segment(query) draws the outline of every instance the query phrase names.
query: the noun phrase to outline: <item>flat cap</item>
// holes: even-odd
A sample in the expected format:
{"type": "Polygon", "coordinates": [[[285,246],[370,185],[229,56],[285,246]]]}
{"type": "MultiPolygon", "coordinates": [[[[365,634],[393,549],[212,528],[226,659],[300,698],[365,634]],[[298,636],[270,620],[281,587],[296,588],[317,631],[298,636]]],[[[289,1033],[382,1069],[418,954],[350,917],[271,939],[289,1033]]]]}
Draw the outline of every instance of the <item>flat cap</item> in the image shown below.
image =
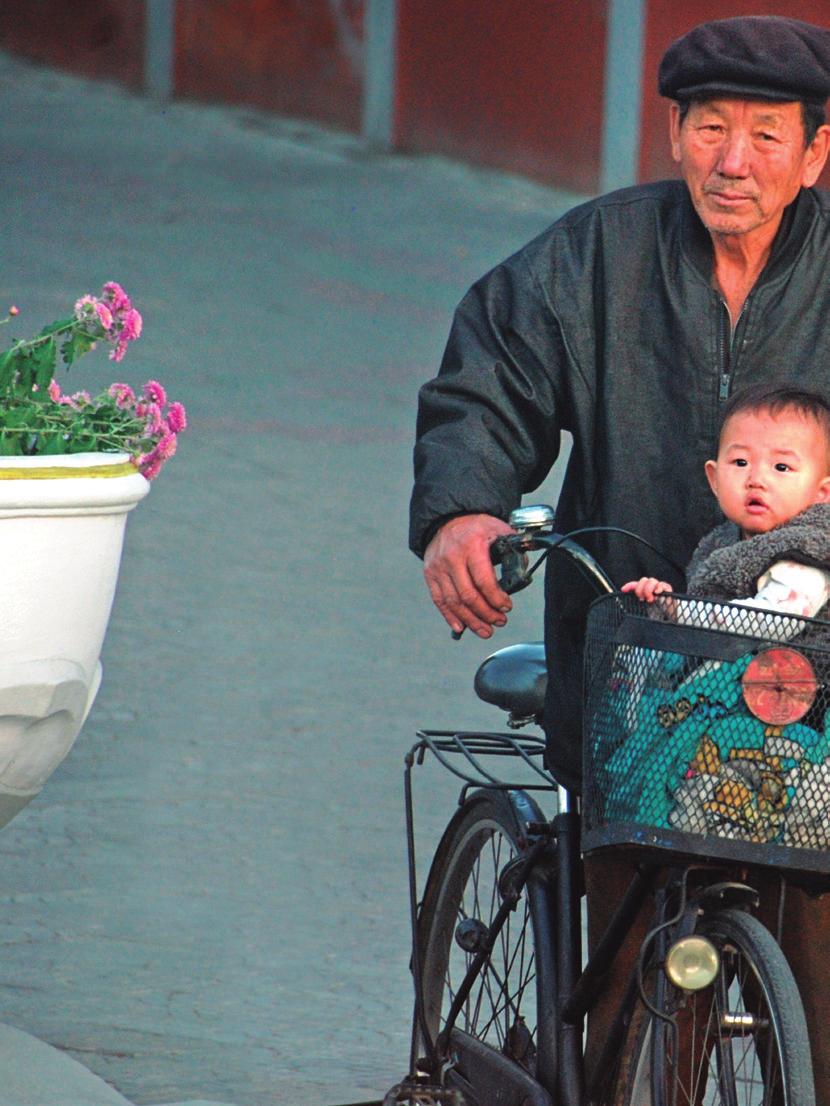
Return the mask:
{"type": "Polygon", "coordinates": [[[664,54],[659,68],[658,85],[660,94],[677,100],[720,93],[778,101],[803,101],[823,104],[830,96],[830,31],[793,18],[774,16],[746,16],[707,22],[696,27],[674,42],[664,54]]]}

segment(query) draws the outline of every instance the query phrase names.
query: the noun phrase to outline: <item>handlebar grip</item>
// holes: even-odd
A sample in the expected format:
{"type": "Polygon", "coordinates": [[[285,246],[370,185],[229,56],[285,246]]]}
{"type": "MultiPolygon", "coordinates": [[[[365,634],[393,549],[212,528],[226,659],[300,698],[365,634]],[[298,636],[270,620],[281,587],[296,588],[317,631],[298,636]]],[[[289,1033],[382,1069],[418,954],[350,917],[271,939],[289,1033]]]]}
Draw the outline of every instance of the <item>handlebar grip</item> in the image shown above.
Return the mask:
{"type": "Polygon", "coordinates": [[[510,548],[509,539],[506,535],[494,539],[489,548],[490,559],[494,566],[499,565],[510,548]]]}
{"type": "Polygon", "coordinates": [[[499,538],[492,544],[490,553],[493,564],[501,564],[501,572],[499,578],[499,583],[503,590],[509,594],[513,594],[527,587],[532,582],[527,554],[507,538],[499,538]]]}

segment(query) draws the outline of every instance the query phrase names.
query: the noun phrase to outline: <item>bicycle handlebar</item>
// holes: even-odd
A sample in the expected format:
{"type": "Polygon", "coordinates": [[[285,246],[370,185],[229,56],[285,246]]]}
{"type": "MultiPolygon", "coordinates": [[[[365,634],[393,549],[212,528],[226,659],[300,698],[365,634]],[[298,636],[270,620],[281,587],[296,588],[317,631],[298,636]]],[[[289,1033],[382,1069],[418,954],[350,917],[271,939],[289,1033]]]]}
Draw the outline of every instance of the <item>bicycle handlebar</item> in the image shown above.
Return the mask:
{"type": "MultiPolygon", "coordinates": [[[[521,507],[511,514],[509,522],[516,529],[516,533],[497,538],[490,547],[490,557],[494,565],[501,566],[499,585],[509,594],[516,593],[529,585],[537,568],[553,552],[560,551],[568,555],[599,594],[613,592],[617,589],[610,577],[590,553],[574,539],[582,534],[597,533],[617,533],[640,543],[667,562],[682,578],[683,570],[647,540],[632,532],[615,526],[596,526],[582,527],[565,534],[556,533],[553,529],[554,511],[548,506],[521,507]],[[539,550],[542,554],[533,565],[529,564],[528,553],[539,550]]],[[[460,640],[462,632],[452,631],[453,640],[460,640]]]]}
{"type": "Polygon", "coordinates": [[[528,586],[536,569],[551,552],[560,551],[570,556],[587,578],[596,586],[598,591],[609,593],[615,590],[613,582],[595,559],[581,545],[574,541],[572,534],[559,534],[553,531],[541,531],[536,529],[520,531],[515,534],[496,539],[491,548],[491,559],[495,565],[501,565],[499,584],[510,595],[528,586]],[[542,555],[534,565],[530,566],[527,554],[532,551],[541,551],[542,555]]]}
{"type": "MultiPolygon", "coordinates": [[[[509,594],[513,594],[531,585],[535,571],[552,552],[560,551],[570,556],[585,576],[601,592],[609,593],[615,590],[614,584],[595,559],[573,539],[576,534],[609,529],[604,527],[583,528],[568,534],[558,534],[552,529],[553,512],[549,507],[521,508],[511,515],[510,521],[516,528],[517,533],[496,538],[490,548],[490,557],[493,564],[501,569],[498,579],[500,587],[509,594]],[[520,520],[535,511],[544,513],[544,522],[534,521],[524,525],[520,520]],[[529,561],[528,553],[536,551],[542,554],[532,566],[529,561]]],[[[464,633],[452,631],[453,640],[459,640],[464,633]]]]}
{"type": "Polygon", "coordinates": [[[608,574],[583,546],[573,540],[579,534],[609,529],[604,526],[590,526],[564,534],[535,525],[497,539],[490,547],[490,561],[502,567],[498,583],[510,595],[529,585],[539,565],[552,553],[558,551],[568,554],[599,592],[612,592],[616,590],[608,574]],[[528,552],[542,552],[536,564],[529,565],[528,552]]]}

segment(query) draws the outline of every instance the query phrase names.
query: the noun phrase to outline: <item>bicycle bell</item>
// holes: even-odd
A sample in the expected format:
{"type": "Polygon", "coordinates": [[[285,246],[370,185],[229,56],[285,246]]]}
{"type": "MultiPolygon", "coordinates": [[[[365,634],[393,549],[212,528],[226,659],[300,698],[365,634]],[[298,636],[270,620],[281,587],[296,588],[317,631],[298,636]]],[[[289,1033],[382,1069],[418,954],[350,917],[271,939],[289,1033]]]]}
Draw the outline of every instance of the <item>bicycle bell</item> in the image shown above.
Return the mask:
{"type": "Polygon", "coordinates": [[[509,525],[518,531],[537,530],[552,527],[555,519],[555,512],[549,505],[530,505],[514,509],[509,516],[509,525]]]}

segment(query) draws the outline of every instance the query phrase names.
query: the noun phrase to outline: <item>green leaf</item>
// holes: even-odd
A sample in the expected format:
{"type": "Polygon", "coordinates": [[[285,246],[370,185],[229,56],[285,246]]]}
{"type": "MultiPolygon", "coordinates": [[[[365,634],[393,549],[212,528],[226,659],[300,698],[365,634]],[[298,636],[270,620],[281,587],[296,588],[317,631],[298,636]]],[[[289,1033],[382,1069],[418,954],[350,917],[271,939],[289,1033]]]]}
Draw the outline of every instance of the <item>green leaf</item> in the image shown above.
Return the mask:
{"type": "Polygon", "coordinates": [[[15,372],[15,364],[16,352],[14,347],[0,354],[0,393],[4,393],[8,391],[12,382],[15,372]]]}
{"type": "Polygon", "coordinates": [[[66,330],[74,326],[77,321],[73,315],[56,321],[44,327],[39,333],[38,338],[54,334],[59,331],[66,330]]]}
{"type": "Polygon", "coordinates": [[[88,335],[80,331],[76,331],[63,343],[61,351],[63,360],[67,367],[71,366],[78,358],[93,349],[96,343],[95,340],[88,335]]]}
{"type": "Polygon", "coordinates": [[[41,390],[45,391],[54,375],[57,355],[55,338],[51,336],[48,340],[34,347],[30,354],[31,367],[33,376],[31,382],[41,390]]]}
{"type": "Polygon", "coordinates": [[[62,434],[55,433],[46,435],[42,434],[39,435],[38,448],[37,453],[51,456],[64,453],[68,451],[66,442],[62,434]]]}

